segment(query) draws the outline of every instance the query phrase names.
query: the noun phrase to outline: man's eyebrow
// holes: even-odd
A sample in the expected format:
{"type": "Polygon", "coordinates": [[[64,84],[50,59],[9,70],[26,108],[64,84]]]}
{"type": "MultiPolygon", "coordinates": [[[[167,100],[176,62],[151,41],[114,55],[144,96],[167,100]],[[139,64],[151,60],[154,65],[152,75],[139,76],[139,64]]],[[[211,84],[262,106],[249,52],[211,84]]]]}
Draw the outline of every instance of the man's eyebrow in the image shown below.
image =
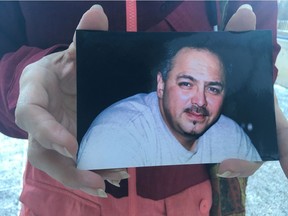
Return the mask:
{"type": "Polygon", "coordinates": [[[187,79],[188,79],[192,81],[197,81],[193,76],[189,75],[181,74],[183,75],[178,75],[176,79],[179,80],[180,79],[184,79],[182,78],[187,79]]]}
{"type": "Polygon", "coordinates": [[[219,86],[223,88],[224,88],[224,84],[221,82],[216,81],[215,81],[208,82],[208,85],[211,86],[219,86]]]}
{"type": "MultiPolygon", "coordinates": [[[[189,75],[181,74],[183,75],[178,75],[176,79],[178,80],[181,79],[188,79],[192,81],[196,81],[197,83],[197,78],[196,80],[193,76],[189,75]]],[[[206,85],[211,86],[221,86],[219,87],[224,88],[224,83],[219,81],[211,81],[206,83],[208,84],[206,85]]]]}

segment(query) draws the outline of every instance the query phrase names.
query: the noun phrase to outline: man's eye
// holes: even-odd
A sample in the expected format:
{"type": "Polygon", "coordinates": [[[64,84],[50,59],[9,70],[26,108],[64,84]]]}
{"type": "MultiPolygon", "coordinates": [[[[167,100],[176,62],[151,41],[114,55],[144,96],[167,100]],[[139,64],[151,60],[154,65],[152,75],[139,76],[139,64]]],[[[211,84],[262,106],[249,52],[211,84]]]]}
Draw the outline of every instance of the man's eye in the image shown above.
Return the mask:
{"type": "Polygon", "coordinates": [[[213,94],[216,95],[220,94],[222,90],[221,88],[213,87],[208,87],[208,91],[213,94]]]}
{"type": "Polygon", "coordinates": [[[178,85],[181,87],[190,87],[193,85],[191,83],[187,82],[180,82],[178,85]]]}

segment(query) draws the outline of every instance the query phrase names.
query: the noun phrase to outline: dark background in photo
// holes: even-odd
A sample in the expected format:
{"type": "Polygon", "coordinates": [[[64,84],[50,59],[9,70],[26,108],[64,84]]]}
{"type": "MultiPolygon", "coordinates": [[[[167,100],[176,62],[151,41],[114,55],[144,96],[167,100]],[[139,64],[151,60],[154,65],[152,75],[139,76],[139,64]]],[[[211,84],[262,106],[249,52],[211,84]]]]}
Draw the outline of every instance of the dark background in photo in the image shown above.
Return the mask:
{"type": "Polygon", "coordinates": [[[241,126],[250,138],[263,160],[279,160],[276,132],[272,75],[272,37],[270,31],[252,31],[239,33],[233,32],[164,33],[154,33],[110,32],[77,30],[77,138],[79,143],[92,122],[99,113],[112,104],[120,100],[138,93],[147,93],[156,89],[156,79],[157,67],[164,58],[166,53],[165,44],[174,39],[182,37],[188,37],[196,44],[204,43],[217,52],[221,57],[226,69],[226,97],[223,107],[223,114],[231,118],[241,126]]]}

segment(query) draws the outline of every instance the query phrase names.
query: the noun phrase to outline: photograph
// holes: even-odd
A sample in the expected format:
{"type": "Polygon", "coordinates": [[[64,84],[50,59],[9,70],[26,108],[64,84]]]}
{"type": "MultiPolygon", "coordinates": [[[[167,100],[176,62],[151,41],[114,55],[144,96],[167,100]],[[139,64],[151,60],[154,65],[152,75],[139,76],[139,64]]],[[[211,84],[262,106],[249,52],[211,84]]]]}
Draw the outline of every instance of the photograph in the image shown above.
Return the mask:
{"type": "Polygon", "coordinates": [[[224,32],[162,33],[149,32],[113,32],[78,30],[77,35],[77,139],[80,145],[77,157],[77,168],[92,170],[137,167],[219,163],[227,159],[239,159],[249,161],[279,160],[277,144],[275,119],[272,69],[272,38],[271,31],[224,32]]]}

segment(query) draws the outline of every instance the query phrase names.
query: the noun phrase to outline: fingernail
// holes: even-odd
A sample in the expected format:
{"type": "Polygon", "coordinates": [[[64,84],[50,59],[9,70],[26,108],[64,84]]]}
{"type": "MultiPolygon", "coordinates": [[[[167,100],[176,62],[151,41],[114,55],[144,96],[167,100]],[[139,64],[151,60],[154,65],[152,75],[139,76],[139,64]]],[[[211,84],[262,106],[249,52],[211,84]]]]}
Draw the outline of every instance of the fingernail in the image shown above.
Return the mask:
{"type": "Polygon", "coordinates": [[[84,191],[84,192],[94,196],[97,196],[103,198],[107,198],[108,196],[106,192],[102,189],[98,189],[86,188],[81,188],[80,190],[84,191]]]}
{"type": "Polygon", "coordinates": [[[98,4],[96,4],[92,6],[91,9],[93,8],[98,9],[99,9],[103,10],[102,6],[98,4]]]}
{"type": "Polygon", "coordinates": [[[113,185],[117,187],[120,187],[120,181],[116,180],[111,180],[107,179],[108,182],[113,185]]]}
{"type": "Polygon", "coordinates": [[[240,6],[237,11],[241,9],[247,9],[253,11],[253,9],[251,5],[249,4],[244,4],[240,6]]]}
{"type": "Polygon", "coordinates": [[[107,193],[102,189],[97,189],[96,192],[99,197],[106,198],[108,197],[107,193]]]}
{"type": "Polygon", "coordinates": [[[225,172],[221,174],[219,173],[215,174],[219,177],[226,178],[232,178],[237,177],[241,174],[237,173],[233,173],[229,171],[225,171],[225,172]]]}
{"type": "Polygon", "coordinates": [[[219,173],[215,174],[219,177],[221,177],[225,178],[231,175],[231,172],[229,171],[227,171],[221,174],[219,173]]]}
{"type": "Polygon", "coordinates": [[[58,146],[60,145],[52,144],[52,148],[61,154],[65,156],[73,159],[74,161],[75,159],[69,151],[64,147],[58,146]]]}
{"type": "Polygon", "coordinates": [[[120,171],[121,179],[128,179],[130,177],[128,173],[125,171],[120,171]]]}

